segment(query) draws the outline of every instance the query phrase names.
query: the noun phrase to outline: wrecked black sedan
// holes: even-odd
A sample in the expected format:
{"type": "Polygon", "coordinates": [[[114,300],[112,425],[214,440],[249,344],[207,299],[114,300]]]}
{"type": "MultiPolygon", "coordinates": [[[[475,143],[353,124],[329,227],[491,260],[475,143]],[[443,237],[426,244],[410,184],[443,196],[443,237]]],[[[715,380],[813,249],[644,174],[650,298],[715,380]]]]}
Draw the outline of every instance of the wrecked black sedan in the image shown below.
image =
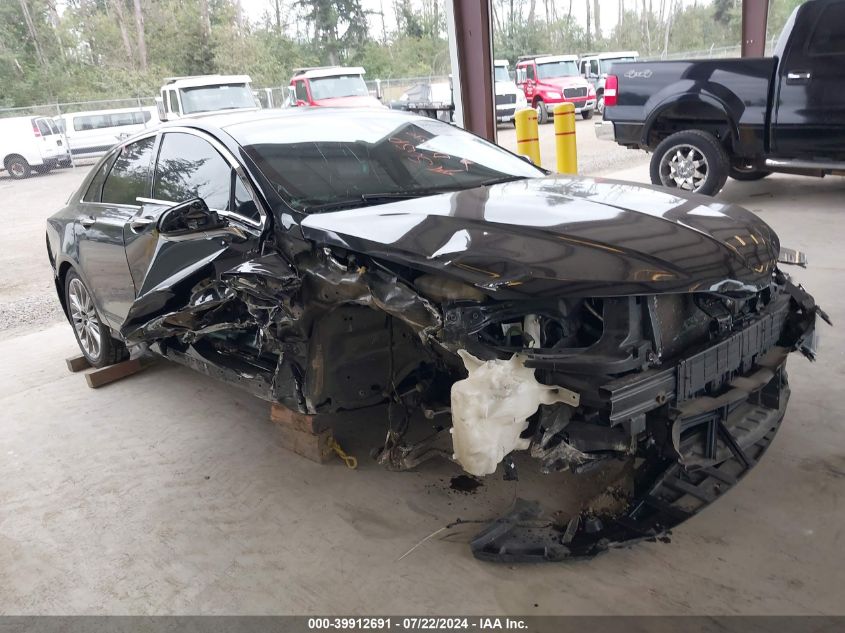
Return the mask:
{"type": "Polygon", "coordinates": [[[136,345],[303,413],[316,414],[387,404],[386,441],[374,454],[391,469],[413,468],[432,455],[445,455],[473,475],[514,474],[513,451],[528,451],[543,472],[566,470],[586,475],[620,460],[630,467],[622,507],[614,513],[581,512],[563,521],[541,519],[538,505],[519,501],[509,515],[489,525],[471,544],[476,557],[493,560],[554,560],[584,556],[667,532],[732,487],[766,450],[783,418],[789,395],[785,362],[794,349],[812,358],[815,320],[822,310],[777,265],[785,255],[773,230],[750,212],[712,199],[609,180],[552,176],[511,153],[445,123],[398,112],[318,111],[229,113],[181,120],[127,140],[103,157],[65,207],[48,221],[47,246],[58,294],[85,357],[96,367],[119,361],[136,345]],[[433,432],[424,442],[410,442],[409,426],[423,423],[433,432]]]}

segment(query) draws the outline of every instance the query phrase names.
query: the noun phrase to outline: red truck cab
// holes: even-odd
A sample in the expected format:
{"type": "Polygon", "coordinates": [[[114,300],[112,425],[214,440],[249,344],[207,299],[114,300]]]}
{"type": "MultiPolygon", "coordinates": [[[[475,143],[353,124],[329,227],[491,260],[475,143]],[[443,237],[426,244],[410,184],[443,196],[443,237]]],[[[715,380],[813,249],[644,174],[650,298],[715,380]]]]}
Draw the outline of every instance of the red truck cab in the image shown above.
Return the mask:
{"type": "Polygon", "coordinates": [[[362,67],[334,67],[296,68],[290,83],[290,105],[295,106],[340,107],[384,107],[378,99],[370,95],[363,78],[365,71],[362,67]]]}
{"type": "Polygon", "coordinates": [[[576,113],[580,113],[585,120],[590,118],[596,106],[596,95],[594,87],[579,73],[576,55],[532,55],[520,57],[516,66],[517,84],[524,92],[527,102],[537,110],[539,123],[546,123],[552,115],[554,105],[567,102],[574,103],[576,113]]]}

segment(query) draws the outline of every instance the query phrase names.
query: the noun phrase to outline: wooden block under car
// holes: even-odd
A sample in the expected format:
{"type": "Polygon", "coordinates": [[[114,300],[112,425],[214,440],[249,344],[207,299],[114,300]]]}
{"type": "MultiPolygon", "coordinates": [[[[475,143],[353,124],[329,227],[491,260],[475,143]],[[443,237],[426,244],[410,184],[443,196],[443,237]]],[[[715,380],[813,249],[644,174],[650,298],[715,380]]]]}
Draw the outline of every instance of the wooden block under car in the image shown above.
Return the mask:
{"type": "Polygon", "coordinates": [[[282,446],[286,449],[317,463],[324,463],[331,460],[335,455],[329,444],[330,440],[333,436],[331,430],[325,430],[317,434],[313,434],[277,425],[282,446]]]}
{"type": "Polygon", "coordinates": [[[288,408],[278,403],[273,403],[271,406],[271,420],[278,425],[307,433],[316,434],[329,428],[325,422],[324,418],[315,415],[305,414],[288,408]]]}
{"type": "Polygon", "coordinates": [[[116,381],[140,372],[152,364],[155,360],[150,358],[141,357],[139,358],[131,359],[101,368],[95,369],[85,375],[87,383],[90,388],[96,389],[116,381]]]}
{"type": "Polygon", "coordinates": [[[334,454],[329,444],[333,436],[332,432],[318,416],[301,413],[275,403],[271,405],[271,421],[277,426],[283,447],[317,463],[323,463],[330,460],[334,454]]]}
{"type": "Polygon", "coordinates": [[[66,359],[66,363],[69,371],[73,373],[77,373],[91,367],[90,363],[87,360],[84,355],[80,354],[66,359]]]}

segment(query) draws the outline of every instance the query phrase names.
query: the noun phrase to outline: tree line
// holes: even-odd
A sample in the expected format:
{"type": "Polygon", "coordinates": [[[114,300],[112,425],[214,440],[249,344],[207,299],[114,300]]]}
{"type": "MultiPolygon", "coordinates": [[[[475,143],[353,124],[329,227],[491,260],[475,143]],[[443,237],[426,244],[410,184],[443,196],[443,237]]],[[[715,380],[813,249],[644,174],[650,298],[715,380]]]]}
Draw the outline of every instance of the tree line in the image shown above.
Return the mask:
{"type": "MultiPolygon", "coordinates": [[[[239,0],[64,0],[0,0],[0,107],[154,95],[164,77],[213,73],[250,74],[256,86],[285,86],[294,67],[333,64],[361,65],[367,69],[367,78],[392,78],[448,74],[450,65],[443,0],[267,0],[262,16],[247,16],[239,0]]],[[[598,0],[555,0],[492,0],[495,56],[514,62],[519,55],[532,52],[573,53],[608,50],[638,50],[641,55],[656,55],[739,43],[741,0],[619,0],[611,17],[598,0]],[[612,29],[602,28],[602,22],[615,24],[612,29]]],[[[777,33],[799,0],[770,0],[769,33],[777,33]]]]}

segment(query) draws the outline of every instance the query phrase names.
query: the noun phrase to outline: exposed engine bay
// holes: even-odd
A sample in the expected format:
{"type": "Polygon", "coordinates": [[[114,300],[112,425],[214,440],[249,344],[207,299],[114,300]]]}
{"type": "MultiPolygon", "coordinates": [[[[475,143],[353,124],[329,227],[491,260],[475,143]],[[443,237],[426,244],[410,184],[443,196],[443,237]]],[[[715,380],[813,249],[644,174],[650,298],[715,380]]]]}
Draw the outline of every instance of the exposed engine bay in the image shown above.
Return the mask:
{"type": "Polygon", "coordinates": [[[811,297],[776,268],[767,287],[743,291],[506,300],[495,299],[484,288],[336,247],[300,251],[291,263],[273,250],[217,272],[185,277],[168,290],[172,296],[191,296],[186,306],[133,326],[130,320],[121,334],[131,343],[148,343],[158,354],[239,386],[264,399],[313,415],[389,403],[384,445],[377,449],[378,461],[395,470],[414,468],[431,457],[446,457],[477,477],[503,470],[513,478],[512,451],[528,451],[544,474],[564,470],[586,475],[610,462],[630,461],[632,475],[624,510],[611,515],[577,514],[561,525],[537,526],[540,506],[520,500],[509,515],[491,524],[472,541],[473,554],[482,559],[504,561],[556,560],[593,555],[606,549],[661,535],[704,507],[737,482],[766,450],[782,420],[789,395],[785,364],[787,354],[796,348],[812,359],[815,314],[822,314],[811,297]],[[431,425],[431,438],[417,445],[405,441],[411,418],[420,410],[431,425]]]}

